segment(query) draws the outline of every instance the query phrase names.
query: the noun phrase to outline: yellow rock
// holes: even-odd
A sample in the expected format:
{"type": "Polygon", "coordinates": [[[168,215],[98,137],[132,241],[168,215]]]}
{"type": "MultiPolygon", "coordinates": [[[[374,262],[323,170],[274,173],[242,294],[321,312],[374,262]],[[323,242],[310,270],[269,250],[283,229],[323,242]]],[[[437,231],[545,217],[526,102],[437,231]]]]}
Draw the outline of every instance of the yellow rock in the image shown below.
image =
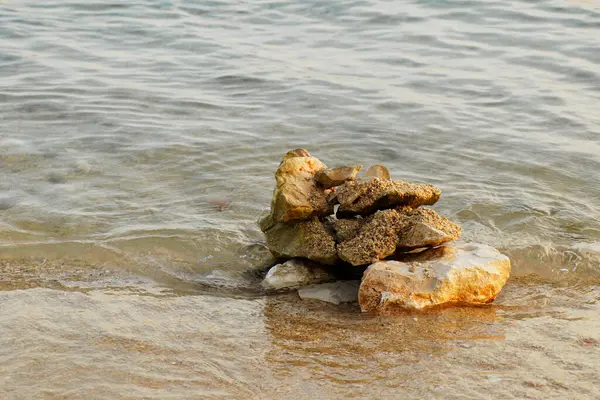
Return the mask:
{"type": "Polygon", "coordinates": [[[509,277],[511,268],[509,259],[493,248],[484,244],[467,243],[435,248],[419,254],[404,262],[394,261],[383,261],[370,265],[364,274],[359,291],[359,303],[362,311],[380,314],[391,314],[407,309],[420,309],[451,304],[485,304],[493,301],[499,293],[509,277]]]}
{"type": "Polygon", "coordinates": [[[327,195],[323,189],[317,186],[315,179],[315,174],[327,167],[318,159],[309,155],[307,151],[302,149],[298,149],[287,153],[275,174],[276,183],[271,204],[271,217],[272,223],[284,222],[309,219],[314,216],[323,216],[330,215],[333,211],[333,205],[327,201],[327,195]]]}

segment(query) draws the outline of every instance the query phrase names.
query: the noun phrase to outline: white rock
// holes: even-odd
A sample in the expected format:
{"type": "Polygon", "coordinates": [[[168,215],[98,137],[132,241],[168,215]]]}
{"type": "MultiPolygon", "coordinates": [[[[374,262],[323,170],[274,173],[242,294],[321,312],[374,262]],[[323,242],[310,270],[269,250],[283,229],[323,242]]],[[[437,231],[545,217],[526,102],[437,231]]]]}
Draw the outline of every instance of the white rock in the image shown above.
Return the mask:
{"type": "Polygon", "coordinates": [[[308,286],[302,288],[297,291],[302,300],[311,299],[320,300],[326,302],[337,304],[351,302],[356,302],[358,299],[358,292],[360,284],[360,281],[338,281],[334,282],[308,286]]]}
{"type": "Polygon", "coordinates": [[[269,270],[261,284],[266,289],[272,289],[277,290],[287,288],[296,288],[307,285],[321,283],[330,281],[334,279],[332,275],[327,271],[318,265],[307,260],[295,259],[291,259],[282,264],[278,264],[274,266],[269,270]]]}
{"type": "Polygon", "coordinates": [[[401,309],[421,309],[446,304],[485,304],[494,300],[506,282],[510,274],[510,260],[495,249],[484,244],[466,243],[453,246],[444,246],[425,251],[404,262],[392,261],[384,261],[373,264],[365,271],[359,291],[359,302],[362,311],[370,311],[378,313],[389,313],[401,309]]]}

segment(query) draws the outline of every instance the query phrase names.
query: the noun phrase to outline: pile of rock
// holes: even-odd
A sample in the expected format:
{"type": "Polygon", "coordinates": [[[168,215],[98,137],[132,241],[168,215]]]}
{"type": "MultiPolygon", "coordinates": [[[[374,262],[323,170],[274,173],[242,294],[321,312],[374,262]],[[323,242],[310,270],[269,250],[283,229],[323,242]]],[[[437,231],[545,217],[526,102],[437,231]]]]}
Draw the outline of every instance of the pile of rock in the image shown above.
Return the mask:
{"type": "MultiPolygon", "coordinates": [[[[433,185],[391,180],[390,172],[382,165],[371,166],[361,178],[357,177],[363,166],[344,166],[330,169],[302,148],[287,152],[275,174],[276,184],[269,214],[258,223],[266,237],[268,247],[276,258],[294,260],[271,268],[263,283],[266,288],[275,289],[329,281],[335,279],[325,266],[341,265],[364,266],[372,264],[364,273],[358,296],[362,311],[386,312],[397,306],[401,308],[422,308],[445,303],[484,303],[493,301],[508,277],[510,270],[510,261],[495,250],[483,245],[441,246],[460,237],[462,228],[424,206],[436,204],[442,192],[433,185]],[[404,260],[380,262],[391,256],[404,260]],[[311,260],[313,264],[300,261],[311,260]]],[[[347,287],[356,287],[355,283],[349,283],[347,287]]]]}

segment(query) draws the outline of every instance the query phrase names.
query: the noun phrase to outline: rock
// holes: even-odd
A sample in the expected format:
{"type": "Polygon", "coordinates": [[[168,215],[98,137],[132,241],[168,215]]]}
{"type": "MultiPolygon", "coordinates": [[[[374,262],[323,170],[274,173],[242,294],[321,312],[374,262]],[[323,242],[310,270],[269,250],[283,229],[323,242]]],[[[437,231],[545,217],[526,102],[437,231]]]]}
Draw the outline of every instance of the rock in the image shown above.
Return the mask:
{"type": "Polygon", "coordinates": [[[282,163],[287,160],[291,158],[298,157],[312,157],[309,152],[305,149],[300,148],[294,150],[288,151],[282,160],[282,163]]]}
{"type": "Polygon", "coordinates": [[[341,259],[355,266],[369,264],[373,263],[393,254],[396,250],[398,239],[398,231],[405,226],[403,219],[397,211],[392,209],[392,210],[377,211],[373,216],[368,218],[357,235],[348,240],[341,242],[338,246],[338,254],[341,259]]]}
{"type": "Polygon", "coordinates": [[[276,258],[306,258],[324,264],[331,265],[335,264],[338,260],[336,248],[336,244],[333,233],[326,229],[325,225],[316,217],[309,220],[278,223],[265,230],[265,235],[267,240],[267,244],[270,250],[276,258]]]}
{"type": "Polygon", "coordinates": [[[497,296],[509,277],[511,268],[509,259],[490,246],[472,243],[467,243],[454,246],[442,246],[417,255],[408,262],[386,261],[376,263],[368,267],[363,276],[359,291],[359,303],[362,311],[388,314],[408,309],[420,309],[449,304],[468,304],[473,305],[491,303],[497,296]]]}
{"type": "Polygon", "coordinates": [[[407,206],[412,208],[416,208],[423,205],[431,205],[435,204],[441,195],[441,191],[435,186],[428,184],[414,184],[403,181],[392,181],[381,179],[376,177],[366,181],[349,181],[336,188],[337,201],[341,204],[336,214],[338,218],[342,218],[354,215],[368,215],[382,209],[391,208],[395,206],[407,206]]]}
{"type": "Polygon", "coordinates": [[[340,243],[351,239],[357,235],[362,227],[365,223],[365,219],[361,217],[355,217],[357,218],[345,219],[335,219],[331,221],[331,223],[336,235],[337,242],[340,243]]]}
{"type": "Polygon", "coordinates": [[[367,170],[365,174],[366,178],[378,178],[386,180],[390,180],[391,179],[391,175],[389,170],[384,166],[379,164],[375,164],[377,165],[370,166],[367,170]]]}
{"type": "Polygon", "coordinates": [[[327,167],[318,158],[302,155],[309,153],[302,149],[298,149],[287,153],[275,174],[276,183],[271,204],[271,214],[270,221],[274,223],[308,219],[314,216],[326,216],[333,213],[333,204],[328,203],[328,197],[324,190],[316,185],[314,177],[317,172],[327,167]]]}
{"type": "Polygon", "coordinates": [[[320,171],[316,173],[315,178],[318,183],[325,188],[329,188],[341,185],[347,181],[355,180],[356,176],[363,166],[361,165],[359,166],[345,166],[333,168],[328,168],[320,171]]]}
{"type": "Polygon", "coordinates": [[[338,254],[341,259],[355,266],[369,264],[379,261],[393,254],[399,249],[404,251],[420,248],[437,246],[459,238],[461,233],[461,228],[447,219],[440,216],[433,210],[420,208],[415,210],[407,209],[390,209],[376,212],[373,216],[367,218],[357,234],[349,239],[338,244],[338,254]]]}
{"type": "Polygon", "coordinates": [[[300,298],[304,300],[311,299],[318,300],[335,304],[354,302],[358,301],[358,292],[361,281],[339,281],[308,286],[300,288],[298,291],[300,298]]]}
{"type": "Polygon", "coordinates": [[[281,264],[277,264],[270,269],[263,280],[261,284],[265,289],[277,290],[290,288],[296,288],[307,285],[319,283],[328,282],[334,279],[326,270],[316,264],[306,260],[293,259],[281,264]]]}
{"type": "Polygon", "coordinates": [[[433,210],[420,208],[415,210],[405,210],[400,213],[405,220],[407,227],[399,231],[398,238],[397,249],[409,250],[426,247],[434,247],[452,241],[459,239],[461,235],[461,227],[455,224],[446,218],[442,217],[433,210]]]}

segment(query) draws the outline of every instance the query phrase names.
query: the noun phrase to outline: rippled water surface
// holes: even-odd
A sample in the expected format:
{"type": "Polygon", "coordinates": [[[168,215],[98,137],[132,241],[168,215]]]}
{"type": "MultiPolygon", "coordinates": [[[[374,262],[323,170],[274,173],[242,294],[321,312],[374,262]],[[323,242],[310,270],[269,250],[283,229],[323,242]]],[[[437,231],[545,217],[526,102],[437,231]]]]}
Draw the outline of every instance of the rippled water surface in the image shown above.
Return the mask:
{"type": "Polygon", "coordinates": [[[0,0],[0,397],[10,399],[176,398],[597,398],[600,388],[600,6],[599,0],[545,1],[252,1],[133,0],[128,2],[0,0]],[[436,210],[463,225],[464,238],[497,246],[513,260],[513,276],[492,308],[458,308],[387,318],[360,315],[357,305],[336,306],[300,301],[295,294],[266,296],[258,290],[259,271],[272,262],[255,221],[267,211],[279,159],[289,148],[304,147],[329,165],[385,163],[395,178],[434,183],[444,191],[436,210]]]}

